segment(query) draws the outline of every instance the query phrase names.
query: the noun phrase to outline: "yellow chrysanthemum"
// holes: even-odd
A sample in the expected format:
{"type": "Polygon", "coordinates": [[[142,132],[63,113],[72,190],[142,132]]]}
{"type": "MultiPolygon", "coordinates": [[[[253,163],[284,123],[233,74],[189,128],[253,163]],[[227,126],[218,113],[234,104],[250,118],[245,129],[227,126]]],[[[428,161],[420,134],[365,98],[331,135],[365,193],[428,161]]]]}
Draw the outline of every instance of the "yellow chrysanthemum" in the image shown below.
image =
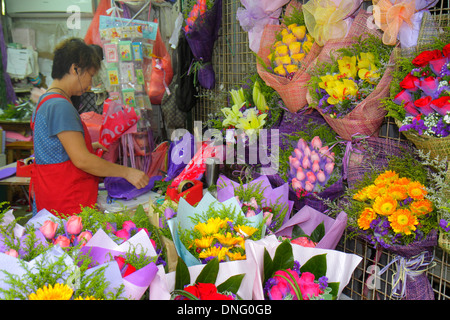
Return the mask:
{"type": "Polygon", "coordinates": [[[241,237],[236,237],[234,236],[229,232],[228,231],[226,235],[222,234],[216,234],[215,237],[223,246],[233,246],[239,243],[239,238],[241,237]]]}
{"type": "Polygon", "coordinates": [[[245,237],[246,238],[251,236],[259,229],[249,226],[243,225],[239,225],[234,227],[234,230],[245,237]]]}
{"type": "Polygon", "coordinates": [[[230,252],[228,251],[226,254],[232,262],[233,261],[240,260],[244,260],[246,259],[246,255],[245,254],[243,255],[239,252],[234,252],[236,253],[230,252]]]}
{"type": "Polygon", "coordinates": [[[426,189],[420,182],[414,181],[415,182],[411,182],[407,187],[408,195],[415,200],[420,200],[424,199],[425,195],[427,195],[427,191],[426,189]]]}
{"type": "Polygon", "coordinates": [[[383,195],[385,196],[380,196],[375,199],[373,206],[374,211],[379,214],[384,216],[393,214],[394,213],[397,207],[397,201],[390,195],[383,195]]]}
{"type": "Polygon", "coordinates": [[[202,235],[202,236],[207,235],[212,235],[218,233],[219,229],[224,227],[229,220],[223,220],[223,219],[216,217],[218,218],[211,218],[205,223],[202,222],[197,224],[194,228],[199,231],[202,235]]]}
{"type": "Polygon", "coordinates": [[[427,199],[425,199],[421,200],[413,201],[410,205],[410,209],[414,214],[419,215],[424,215],[432,212],[433,210],[433,205],[431,201],[427,199]]]}
{"type": "Polygon", "coordinates": [[[408,236],[412,231],[417,230],[415,226],[419,223],[416,217],[410,210],[406,209],[398,209],[391,215],[388,218],[391,224],[392,229],[397,233],[403,233],[408,236]]]}
{"type": "Polygon", "coordinates": [[[39,288],[36,292],[29,295],[29,300],[70,300],[74,290],[65,284],[56,283],[54,286],[50,285],[39,288]]]}
{"type": "Polygon", "coordinates": [[[408,196],[406,187],[402,185],[393,184],[388,187],[387,192],[389,194],[395,199],[398,201],[401,201],[406,199],[407,197],[408,196]]]}
{"type": "Polygon", "coordinates": [[[211,257],[217,257],[219,261],[224,261],[226,256],[227,251],[228,253],[228,248],[224,247],[211,247],[207,249],[206,249],[201,252],[200,251],[199,258],[201,259],[205,259],[211,257]]]}
{"type": "Polygon", "coordinates": [[[195,243],[196,247],[204,249],[210,247],[213,241],[214,241],[214,237],[212,236],[207,236],[199,239],[195,239],[195,243]]]}
{"type": "Polygon", "coordinates": [[[359,218],[358,219],[358,225],[362,230],[366,230],[370,228],[370,223],[375,219],[377,215],[375,211],[371,208],[365,208],[361,213],[359,218]]]}

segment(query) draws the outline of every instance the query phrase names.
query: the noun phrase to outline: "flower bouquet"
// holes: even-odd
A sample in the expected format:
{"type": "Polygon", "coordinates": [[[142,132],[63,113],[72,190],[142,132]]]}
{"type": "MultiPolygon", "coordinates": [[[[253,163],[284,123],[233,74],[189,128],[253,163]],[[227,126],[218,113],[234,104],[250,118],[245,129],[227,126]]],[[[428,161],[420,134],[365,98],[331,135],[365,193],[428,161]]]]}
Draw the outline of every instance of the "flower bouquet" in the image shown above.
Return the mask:
{"type": "Polygon", "coordinates": [[[397,272],[394,276],[392,286],[392,296],[403,299],[433,299],[433,293],[425,272],[431,265],[433,258],[433,248],[437,243],[437,221],[435,204],[427,196],[435,192],[428,186],[428,173],[422,166],[419,160],[411,161],[407,158],[400,158],[393,157],[385,168],[366,174],[359,186],[349,191],[346,211],[349,217],[349,224],[356,234],[361,236],[374,246],[383,248],[393,253],[395,257],[392,263],[397,262],[397,272]]]}
{"type": "Polygon", "coordinates": [[[258,273],[254,283],[253,300],[262,300],[267,297],[271,297],[275,299],[282,298],[316,298],[338,298],[350,279],[353,272],[363,258],[353,254],[348,254],[333,250],[303,247],[295,244],[291,244],[289,240],[279,241],[276,236],[271,235],[257,241],[246,241],[246,247],[249,263],[253,263],[258,273]],[[283,286],[284,282],[281,280],[286,274],[289,278],[294,277],[300,288],[304,288],[301,295],[295,295],[295,289],[289,291],[289,286],[283,286]],[[294,266],[299,266],[293,262],[296,261],[300,264],[300,271],[306,273],[303,277],[295,274],[294,266]],[[270,280],[276,272],[280,271],[290,269],[290,275],[281,272],[281,279],[277,278],[270,280]],[[324,280],[322,283],[322,295],[326,294],[326,297],[320,297],[321,286],[318,282],[324,275],[327,279],[327,285],[324,280]],[[332,287],[331,296],[327,295],[330,293],[328,287],[332,287]],[[315,276],[313,278],[309,272],[315,276]]]}
{"type": "Polygon", "coordinates": [[[242,211],[246,217],[251,217],[257,215],[262,214],[266,229],[270,232],[275,232],[288,220],[291,214],[294,202],[289,200],[289,187],[288,183],[273,189],[267,176],[261,176],[245,184],[233,181],[222,175],[218,178],[217,193],[217,199],[222,202],[234,197],[240,203],[242,211]]]}
{"type": "Polygon", "coordinates": [[[245,250],[244,243],[246,239],[260,239],[265,233],[265,227],[263,221],[263,215],[256,215],[252,217],[245,217],[237,200],[232,198],[222,202],[217,201],[210,193],[206,193],[202,199],[195,208],[193,207],[183,199],[180,199],[177,215],[168,221],[169,226],[176,249],[178,254],[185,262],[189,266],[205,263],[210,260],[217,257],[220,262],[241,260],[245,259],[245,250]]]}
{"type": "Polygon", "coordinates": [[[291,239],[291,243],[310,247],[334,250],[340,240],[347,225],[347,214],[344,212],[339,213],[335,219],[312,208],[306,205],[296,213],[292,217],[279,228],[275,234],[278,237],[286,237],[291,239]]]}
{"type": "Polygon", "coordinates": [[[279,25],[279,17],[282,12],[283,6],[287,4],[290,0],[278,0],[274,1],[260,0],[240,0],[243,7],[239,7],[236,12],[236,17],[244,31],[248,32],[249,46],[253,52],[257,53],[259,49],[263,31],[266,25],[279,25]]]}
{"type": "Polygon", "coordinates": [[[282,99],[287,109],[291,112],[295,112],[303,108],[307,103],[306,99],[307,83],[310,77],[306,71],[309,67],[311,62],[316,58],[321,49],[307,33],[304,23],[303,12],[299,3],[295,1],[291,1],[286,10],[282,25],[266,25],[262,34],[260,46],[257,59],[257,71],[266,84],[276,90],[282,99]]]}
{"type": "Polygon", "coordinates": [[[214,44],[218,37],[218,33],[221,25],[222,17],[222,0],[189,0],[184,10],[186,25],[184,29],[186,35],[186,39],[196,60],[193,68],[193,72],[197,72],[199,84],[206,89],[213,89],[215,86],[215,75],[212,63],[212,59],[214,44]]]}
{"type": "Polygon", "coordinates": [[[389,93],[389,85],[392,78],[391,73],[393,68],[390,64],[393,47],[383,45],[379,37],[371,34],[366,34],[350,39],[341,40],[340,47],[330,50],[318,57],[318,61],[311,73],[309,92],[311,101],[310,106],[317,109],[333,129],[343,140],[351,140],[352,136],[359,134],[370,136],[376,136],[387,112],[380,107],[379,99],[385,98],[389,93]]]}
{"type": "Polygon", "coordinates": [[[433,49],[425,50],[416,55],[411,61],[407,56],[398,60],[399,68],[395,75],[400,86],[393,86],[393,99],[386,99],[382,102],[389,115],[393,117],[400,130],[406,138],[415,144],[417,148],[427,152],[431,152],[431,156],[443,158],[450,156],[450,98],[448,82],[450,78],[450,44],[443,45],[441,41],[437,41],[433,49]]]}

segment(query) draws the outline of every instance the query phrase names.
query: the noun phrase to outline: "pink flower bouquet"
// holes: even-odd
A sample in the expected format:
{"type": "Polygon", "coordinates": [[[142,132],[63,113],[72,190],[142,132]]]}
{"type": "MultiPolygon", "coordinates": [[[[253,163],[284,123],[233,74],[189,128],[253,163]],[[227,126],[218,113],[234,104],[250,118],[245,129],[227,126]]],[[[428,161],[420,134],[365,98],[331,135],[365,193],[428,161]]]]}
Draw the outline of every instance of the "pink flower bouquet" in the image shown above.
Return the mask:
{"type": "MultiPolygon", "coordinates": [[[[326,270],[325,274],[316,274],[313,282],[311,275],[307,274],[302,277],[301,275],[297,277],[292,273],[292,277],[300,278],[299,282],[317,287],[316,281],[319,281],[320,277],[325,276],[328,284],[337,283],[338,285],[332,284],[333,289],[332,292],[333,296],[338,298],[350,279],[354,270],[363,258],[353,254],[349,254],[334,250],[303,247],[295,244],[291,244],[292,254],[285,257],[291,256],[290,265],[282,270],[290,269],[289,274],[294,269],[294,261],[298,261],[301,266],[307,266],[309,260],[318,256],[322,255],[322,265],[324,257],[326,261],[326,270]]],[[[265,269],[264,255],[269,255],[272,260],[280,262],[280,257],[276,254],[277,248],[283,243],[278,240],[276,236],[272,235],[257,241],[246,241],[247,260],[257,272],[253,289],[253,300],[263,300],[267,297],[264,293],[264,288],[269,288],[264,281],[269,279],[275,272],[281,269],[273,267],[274,268],[265,269]]],[[[285,297],[289,293],[286,287],[278,293],[273,293],[274,298],[282,296],[285,297]]],[[[272,284],[273,285],[280,283],[279,290],[283,286],[277,278],[272,284]]],[[[281,263],[280,266],[285,266],[287,263],[281,263]]]]}

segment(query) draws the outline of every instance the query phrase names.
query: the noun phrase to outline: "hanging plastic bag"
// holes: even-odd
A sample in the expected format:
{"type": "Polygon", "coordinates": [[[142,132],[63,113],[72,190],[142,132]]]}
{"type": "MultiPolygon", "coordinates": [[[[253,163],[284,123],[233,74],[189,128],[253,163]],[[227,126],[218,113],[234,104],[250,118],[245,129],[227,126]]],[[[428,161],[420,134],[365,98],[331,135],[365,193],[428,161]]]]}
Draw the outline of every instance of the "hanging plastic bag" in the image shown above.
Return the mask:
{"type": "Polygon", "coordinates": [[[95,44],[101,46],[103,46],[100,38],[99,29],[99,18],[101,15],[105,15],[107,14],[107,10],[111,8],[111,4],[110,0],[100,0],[100,2],[97,8],[93,18],[86,33],[84,40],[87,44],[95,44]]]}

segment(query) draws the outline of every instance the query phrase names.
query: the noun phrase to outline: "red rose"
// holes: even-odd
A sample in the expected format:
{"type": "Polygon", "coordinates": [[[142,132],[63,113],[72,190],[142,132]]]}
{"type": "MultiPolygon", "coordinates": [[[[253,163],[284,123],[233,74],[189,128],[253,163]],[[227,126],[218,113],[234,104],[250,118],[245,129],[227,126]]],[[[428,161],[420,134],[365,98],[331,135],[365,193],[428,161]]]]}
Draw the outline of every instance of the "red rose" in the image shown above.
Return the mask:
{"type": "Polygon", "coordinates": [[[418,99],[414,102],[414,105],[419,109],[422,114],[427,115],[428,115],[433,112],[433,108],[432,110],[431,105],[432,98],[429,96],[425,96],[425,97],[418,99]]]}
{"type": "Polygon", "coordinates": [[[448,44],[443,48],[442,52],[445,57],[449,57],[450,55],[450,44],[448,44]]]}
{"type": "Polygon", "coordinates": [[[197,286],[199,292],[199,296],[201,300],[205,300],[205,297],[208,297],[209,295],[217,293],[217,288],[214,284],[210,283],[198,283],[197,286]]]}
{"type": "Polygon", "coordinates": [[[186,291],[190,293],[198,298],[199,296],[199,291],[196,285],[191,285],[193,286],[188,286],[184,288],[184,291],[186,291]]]}
{"type": "Polygon", "coordinates": [[[123,271],[123,275],[121,276],[125,277],[131,274],[136,271],[136,268],[130,264],[127,263],[126,266],[123,271]]]}
{"type": "Polygon", "coordinates": [[[415,66],[419,67],[423,67],[427,65],[429,61],[437,59],[442,58],[442,54],[441,51],[436,49],[437,50],[429,51],[424,51],[414,58],[412,62],[415,66]]]}
{"type": "Polygon", "coordinates": [[[431,106],[433,109],[434,110],[441,115],[444,116],[450,111],[450,96],[443,96],[431,101],[431,106]]]}
{"type": "Polygon", "coordinates": [[[400,86],[401,88],[409,90],[413,92],[417,90],[418,88],[419,80],[420,79],[410,73],[400,82],[400,86]]]}

